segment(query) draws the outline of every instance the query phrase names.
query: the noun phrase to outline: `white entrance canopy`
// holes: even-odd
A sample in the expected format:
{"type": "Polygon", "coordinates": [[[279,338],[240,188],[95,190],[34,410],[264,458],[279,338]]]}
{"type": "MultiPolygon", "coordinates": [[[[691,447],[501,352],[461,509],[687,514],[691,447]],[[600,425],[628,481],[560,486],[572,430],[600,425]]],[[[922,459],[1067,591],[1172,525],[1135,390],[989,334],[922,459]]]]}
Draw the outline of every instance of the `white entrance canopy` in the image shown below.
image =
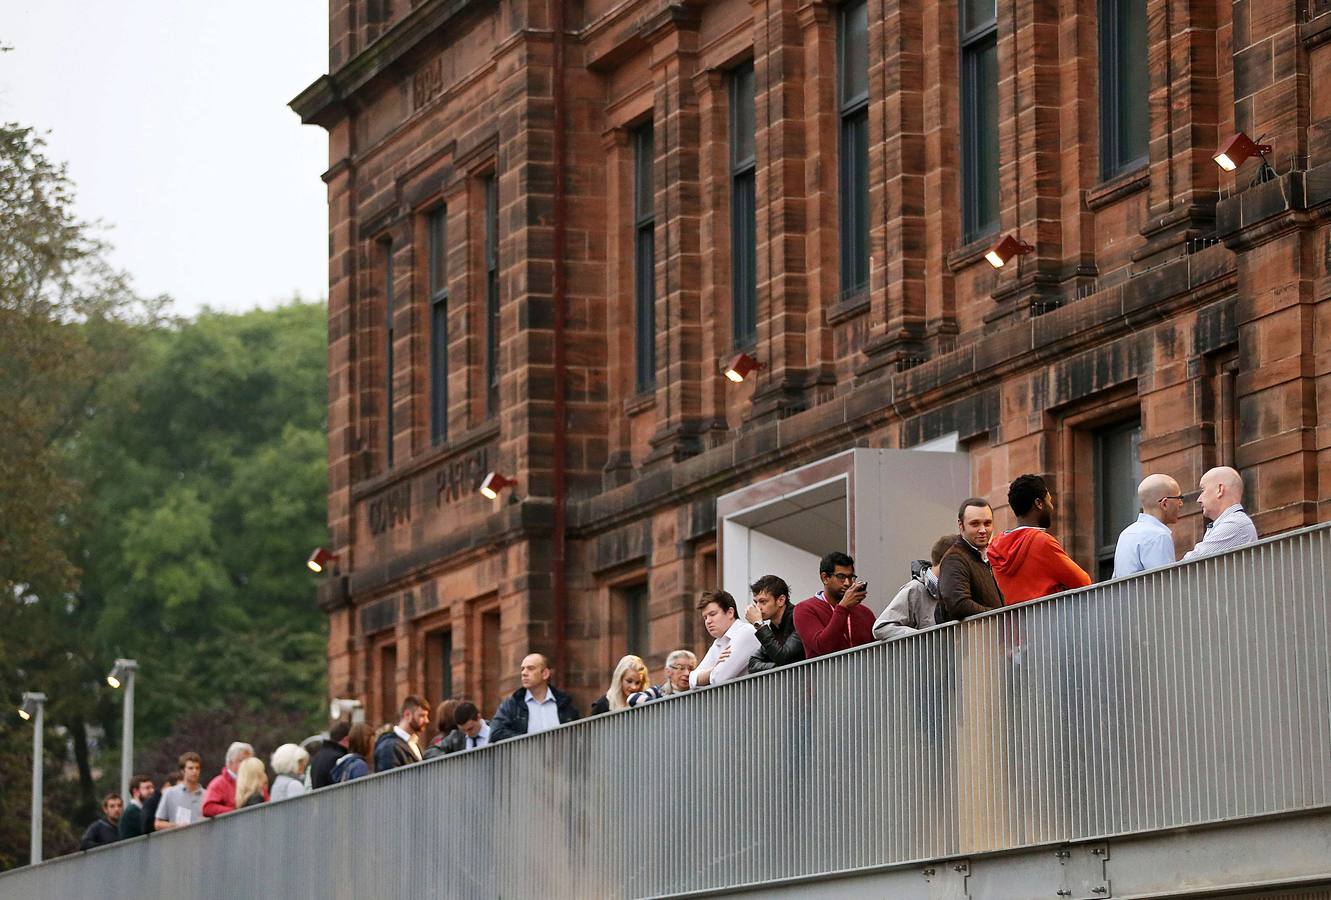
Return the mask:
{"type": "Polygon", "coordinates": [[[970,469],[967,453],[885,449],[852,449],[721,496],[717,503],[722,583],[743,609],[750,601],[748,585],[764,574],[778,574],[790,584],[792,602],[798,602],[822,589],[817,570],[821,556],[837,549],[848,553],[856,560],[857,574],[869,582],[868,604],[877,614],[910,577],[910,561],[927,558],[935,538],[956,530],[957,505],[970,495],[970,469]]]}

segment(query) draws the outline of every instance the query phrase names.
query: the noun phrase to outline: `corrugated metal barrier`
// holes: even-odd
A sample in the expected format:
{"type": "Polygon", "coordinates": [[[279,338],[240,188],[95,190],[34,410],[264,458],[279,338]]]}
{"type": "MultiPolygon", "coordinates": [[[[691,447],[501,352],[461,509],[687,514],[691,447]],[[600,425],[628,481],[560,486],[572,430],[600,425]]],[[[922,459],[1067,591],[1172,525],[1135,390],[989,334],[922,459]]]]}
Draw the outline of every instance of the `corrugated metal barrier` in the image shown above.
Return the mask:
{"type": "Polygon", "coordinates": [[[1318,525],[1218,557],[1090,588],[573,725],[551,732],[361,780],[306,796],[0,876],[0,897],[102,896],[343,898],[404,896],[601,897],[670,895],[1028,846],[1310,809],[1331,803],[1331,671],[1327,585],[1331,583],[1331,527],[1318,525]]]}

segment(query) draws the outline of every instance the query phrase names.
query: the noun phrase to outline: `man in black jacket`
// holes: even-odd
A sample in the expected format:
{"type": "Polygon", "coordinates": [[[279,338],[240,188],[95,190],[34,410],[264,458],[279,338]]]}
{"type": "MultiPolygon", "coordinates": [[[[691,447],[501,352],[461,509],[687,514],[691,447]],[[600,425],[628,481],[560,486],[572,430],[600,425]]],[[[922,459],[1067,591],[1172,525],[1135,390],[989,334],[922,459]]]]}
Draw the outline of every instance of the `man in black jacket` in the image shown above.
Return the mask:
{"type": "Polygon", "coordinates": [[[429,704],[425,699],[415,695],[410,695],[403,701],[399,724],[379,737],[373,751],[375,771],[379,772],[421,761],[423,757],[420,742],[430,715],[429,704]]]}
{"type": "Polygon", "coordinates": [[[487,746],[491,738],[491,725],[481,718],[477,705],[465,700],[457,704],[455,711],[457,727],[444,738],[440,745],[442,755],[487,746]]]}
{"type": "Polygon", "coordinates": [[[803,644],[796,630],[790,608],[789,587],[783,579],[774,575],[764,575],[750,586],[754,601],[745,611],[745,619],[755,627],[760,650],[751,657],[748,666],[749,673],[768,670],[803,660],[805,656],[803,644]]]}
{"type": "Polygon", "coordinates": [[[570,695],[555,688],[550,684],[551,671],[548,660],[541,653],[533,653],[523,658],[521,669],[521,687],[501,703],[490,722],[490,743],[526,734],[534,734],[580,718],[579,713],[570,695]]]}
{"type": "Polygon", "coordinates": [[[350,721],[338,720],[329,728],[329,735],[311,757],[309,765],[312,787],[316,789],[332,784],[331,773],[338,759],[347,753],[347,740],[350,730],[350,721]]]}
{"type": "Polygon", "coordinates": [[[105,796],[102,805],[103,816],[90,825],[83,835],[80,845],[80,850],[88,850],[119,840],[118,825],[122,815],[124,806],[123,799],[119,793],[110,793],[105,796]]]}

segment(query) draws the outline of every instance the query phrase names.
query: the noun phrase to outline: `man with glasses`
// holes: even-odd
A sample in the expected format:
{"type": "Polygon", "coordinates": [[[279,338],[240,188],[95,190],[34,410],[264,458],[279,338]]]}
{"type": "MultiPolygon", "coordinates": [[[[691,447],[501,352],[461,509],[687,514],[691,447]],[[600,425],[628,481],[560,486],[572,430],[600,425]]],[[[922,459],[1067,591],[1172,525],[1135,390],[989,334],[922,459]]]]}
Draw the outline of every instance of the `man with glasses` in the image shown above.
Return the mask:
{"type": "Polygon", "coordinates": [[[661,695],[668,695],[682,693],[690,689],[690,675],[698,667],[698,660],[695,654],[685,649],[680,649],[672,652],[666,658],[666,679],[659,689],[661,695]]]}
{"type": "Polygon", "coordinates": [[[793,611],[794,623],[806,657],[810,659],[875,641],[872,630],[875,619],[874,611],[863,605],[867,595],[867,583],[856,578],[853,559],[845,553],[834,551],[821,558],[819,572],[823,590],[796,605],[793,611]]]}
{"type": "Polygon", "coordinates": [[[1115,551],[1113,577],[1117,578],[1172,564],[1176,561],[1174,538],[1171,528],[1179,519],[1183,506],[1183,497],[1177,480],[1163,474],[1153,474],[1145,478],[1138,487],[1138,495],[1141,511],[1136,521],[1124,529],[1119,536],[1115,551]]]}

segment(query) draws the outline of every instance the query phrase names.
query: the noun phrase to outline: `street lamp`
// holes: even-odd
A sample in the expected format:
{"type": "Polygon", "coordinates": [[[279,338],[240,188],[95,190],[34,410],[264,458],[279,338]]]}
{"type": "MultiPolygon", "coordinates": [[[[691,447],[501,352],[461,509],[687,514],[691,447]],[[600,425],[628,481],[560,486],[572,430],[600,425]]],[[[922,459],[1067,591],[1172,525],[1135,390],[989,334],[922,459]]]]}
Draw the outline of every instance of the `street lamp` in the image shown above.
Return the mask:
{"type": "Polygon", "coordinates": [[[134,680],[138,665],[136,660],[122,658],[115,661],[113,668],[107,676],[107,683],[113,688],[125,687],[124,702],[122,716],[122,750],[120,794],[128,801],[133,758],[134,680]]]}
{"type": "Polygon", "coordinates": [[[30,852],[30,863],[34,865],[41,862],[42,850],[43,738],[45,693],[24,692],[22,696],[22,704],[18,710],[20,717],[25,720],[34,720],[32,790],[30,852]]]}

